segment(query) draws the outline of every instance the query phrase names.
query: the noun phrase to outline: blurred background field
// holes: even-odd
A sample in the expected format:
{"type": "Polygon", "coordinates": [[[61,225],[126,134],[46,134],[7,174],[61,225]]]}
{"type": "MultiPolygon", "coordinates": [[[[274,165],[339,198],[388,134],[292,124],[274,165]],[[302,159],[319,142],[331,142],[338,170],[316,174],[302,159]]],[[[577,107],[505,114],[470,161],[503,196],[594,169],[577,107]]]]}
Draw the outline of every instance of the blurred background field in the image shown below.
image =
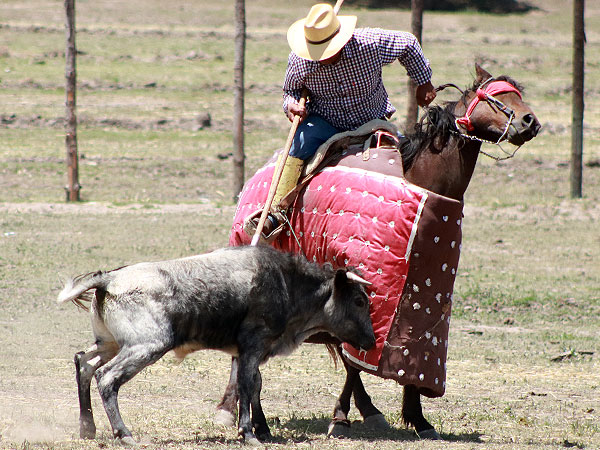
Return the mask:
{"type": "MultiPolygon", "coordinates": [[[[141,2],[83,1],[77,3],[78,90],[79,148],[82,159],[82,196],[85,201],[166,203],[171,202],[230,201],[230,161],[220,159],[232,150],[233,6],[208,2],[169,2],[168,7],[157,1],[145,0],[141,2]],[[196,181],[211,178],[215,188],[208,189],[196,181]]],[[[571,8],[562,1],[540,2],[540,10],[523,15],[495,15],[471,13],[425,13],[423,47],[432,64],[435,84],[453,82],[463,87],[471,84],[475,60],[495,74],[508,73],[526,86],[526,97],[544,125],[544,132],[521,153],[515,163],[531,168],[533,177],[543,175],[532,159],[565,173],[570,151],[571,8]]],[[[0,201],[63,201],[64,174],[64,19],[61,3],[51,1],[23,2],[7,0],[0,7],[0,88],[2,93],[0,167],[2,178],[0,201]]],[[[281,111],[281,86],[289,49],[284,35],[291,20],[305,15],[312,2],[270,2],[259,0],[247,4],[246,130],[247,174],[252,174],[270,152],[284,144],[289,124],[281,111]]],[[[598,164],[600,131],[598,36],[600,18],[595,4],[587,7],[586,139],[585,162],[598,164]]],[[[409,29],[410,12],[397,10],[346,10],[359,16],[359,25],[409,29]]],[[[385,82],[397,112],[395,121],[404,124],[406,74],[399,64],[386,67],[385,82]]],[[[586,170],[586,194],[594,192],[597,170],[586,170]]]]}

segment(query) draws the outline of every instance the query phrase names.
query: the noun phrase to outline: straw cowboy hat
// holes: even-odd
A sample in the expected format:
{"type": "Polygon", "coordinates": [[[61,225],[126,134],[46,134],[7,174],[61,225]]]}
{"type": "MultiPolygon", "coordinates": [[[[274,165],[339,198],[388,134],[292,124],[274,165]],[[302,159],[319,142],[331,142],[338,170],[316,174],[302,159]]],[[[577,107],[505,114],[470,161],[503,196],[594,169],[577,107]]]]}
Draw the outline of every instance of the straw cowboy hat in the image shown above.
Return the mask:
{"type": "Polygon", "coordinates": [[[302,58],[315,61],[320,61],[331,57],[340,51],[352,36],[357,20],[357,16],[337,16],[332,6],[328,4],[316,4],[310,10],[306,18],[297,21],[290,26],[287,35],[288,42],[293,52],[302,58]]]}

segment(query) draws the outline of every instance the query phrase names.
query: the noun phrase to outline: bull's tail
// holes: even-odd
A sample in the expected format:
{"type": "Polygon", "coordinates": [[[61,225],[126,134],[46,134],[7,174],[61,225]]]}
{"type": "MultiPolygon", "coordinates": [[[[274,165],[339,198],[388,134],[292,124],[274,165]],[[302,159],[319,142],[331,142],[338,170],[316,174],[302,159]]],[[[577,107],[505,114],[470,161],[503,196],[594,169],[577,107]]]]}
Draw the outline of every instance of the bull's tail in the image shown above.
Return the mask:
{"type": "Polygon", "coordinates": [[[67,281],[64,287],[58,296],[57,301],[59,303],[70,301],[79,307],[85,310],[90,310],[83,302],[89,302],[93,300],[93,295],[87,291],[94,289],[106,289],[107,285],[111,278],[108,272],[99,271],[78,276],[67,281]]]}

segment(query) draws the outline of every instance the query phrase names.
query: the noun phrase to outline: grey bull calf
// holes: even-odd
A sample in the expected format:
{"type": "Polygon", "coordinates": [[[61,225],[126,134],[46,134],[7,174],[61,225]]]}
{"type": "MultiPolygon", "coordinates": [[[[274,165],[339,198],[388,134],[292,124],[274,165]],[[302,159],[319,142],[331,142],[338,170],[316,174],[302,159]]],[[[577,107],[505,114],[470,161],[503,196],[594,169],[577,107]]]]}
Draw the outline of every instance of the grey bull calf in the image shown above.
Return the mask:
{"type": "Polygon", "coordinates": [[[369,313],[369,301],[362,284],[367,283],[352,271],[336,270],[327,265],[321,267],[298,256],[282,253],[269,247],[237,247],[223,249],[199,256],[160,262],[141,263],[106,272],[99,272],[82,275],[67,283],[58,297],[58,303],[69,301],[84,307],[83,301],[91,302],[92,327],[96,341],[91,348],[75,355],[80,411],[80,434],[82,438],[94,439],[96,432],[90,397],[90,387],[93,374],[115,437],[125,444],[136,444],[120,415],[117,396],[120,387],[147,366],[154,363],[172,349],[180,359],[194,351],[204,349],[219,349],[239,357],[238,385],[240,402],[239,433],[247,442],[255,444],[271,435],[260,402],[261,378],[258,366],[273,356],[288,354],[312,334],[324,331],[359,348],[369,349],[375,344],[375,339],[369,313]]]}

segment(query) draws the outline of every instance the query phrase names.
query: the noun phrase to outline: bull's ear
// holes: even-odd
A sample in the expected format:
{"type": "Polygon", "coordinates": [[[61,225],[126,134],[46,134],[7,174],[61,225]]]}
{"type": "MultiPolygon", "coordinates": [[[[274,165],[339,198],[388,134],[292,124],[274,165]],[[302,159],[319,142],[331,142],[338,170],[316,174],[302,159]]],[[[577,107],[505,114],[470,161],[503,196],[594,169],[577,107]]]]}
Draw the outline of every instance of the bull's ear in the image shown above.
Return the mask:
{"type": "Polygon", "coordinates": [[[346,270],[342,269],[338,269],[335,273],[334,282],[334,286],[335,290],[343,288],[347,283],[346,270]]]}

